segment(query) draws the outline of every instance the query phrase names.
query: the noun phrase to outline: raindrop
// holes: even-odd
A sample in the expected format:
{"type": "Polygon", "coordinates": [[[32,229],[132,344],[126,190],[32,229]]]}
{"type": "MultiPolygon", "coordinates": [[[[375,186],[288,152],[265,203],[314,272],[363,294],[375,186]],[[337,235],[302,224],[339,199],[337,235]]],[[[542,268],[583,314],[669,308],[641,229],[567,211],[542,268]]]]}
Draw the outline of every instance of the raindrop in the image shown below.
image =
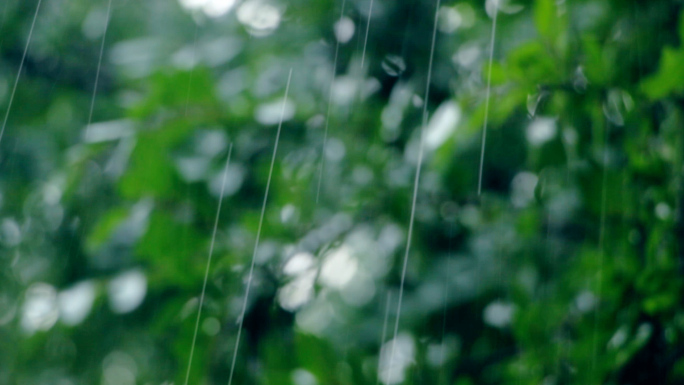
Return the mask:
{"type": "Polygon", "coordinates": [[[475,228],[475,227],[479,226],[482,220],[480,212],[478,208],[472,205],[466,205],[461,211],[460,219],[464,226],[471,228],[475,228]]]}
{"type": "Polygon", "coordinates": [[[486,0],[485,4],[485,8],[487,13],[492,18],[495,12],[499,12],[507,14],[514,14],[520,12],[525,8],[519,4],[511,4],[511,0],[486,0]]]}
{"type": "Polygon", "coordinates": [[[596,296],[592,293],[588,291],[584,291],[577,296],[575,300],[575,304],[577,308],[580,312],[585,313],[591,310],[595,307],[597,301],[596,296]]]}
{"type": "Polygon", "coordinates": [[[537,94],[528,94],[527,98],[527,102],[526,104],[529,116],[534,117],[541,98],[541,95],[537,94]]]}
{"type": "Polygon", "coordinates": [[[291,375],[292,382],[296,385],[318,385],[318,382],[315,376],[310,372],[304,369],[299,368],[293,371],[291,375]]]}
{"type": "Polygon", "coordinates": [[[228,101],[237,96],[247,87],[246,81],[247,77],[247,71],[242,67],[227,72],[221,77],[217,86],[219,95],[223,100],[228,101]]]}
{"type": "Polygon", "coordinates": [[[135,359],[128,354],[121,351],[112,351],[103,361],[103,384],[108,385],[133,385],[136,383],[136,379],[138,368],[135,359]]]}
{"type": "Polygon", "coordinates": [[[515,309],[512,304],[496,301],[489,304],[484,310],[484,316],[483,314],[484,321],[487,325],[498,328],[502,328],[510,324],[512,320],[515,309]]]}
{"type": "Polygon", "coordinates": [[[287,262],[283,268],[283,273],[287,275],[294,276],[298,275],[308,270],[314,266],[314,258],[312,254],[307,252],[299,252],[291,257],[287,262]]]}
{"type": "Polygon", "coordinates": [[[462,17],[456,8],[447,6],[440,7],[439,16],[439,21],[438,27],[441,32],[447,34],[452,34],[461,26],[462,22],[462,17]]]}
{"type": "Polygon", "coordinates": [[[440,207],[440,214],[445,220],[449,221],[453,221],[457,219],[457,215],[459,211],[459,207],[456,203],[451,201],[448,201],[443,203],[440,207]]]}
{"type": "Polygon", "coordinates": [[[210,163],[210,159],[203,157],[193,157],[189,158],[178,158],[176,161],[176,166],[181,176],[185,181],[190,183],[199,181],[205,178],[206,174],[209,169],[210,163]]]}
{"type": "Polygon", "coordinates": [[[224,15],[228,13],[236,4],[237,0],[212,0],[214,1],[209,1],[204,5],[203,10],[207,16],[216,18],[224,15]]]}
{"type": "Polygon", "coordinates": [[[347,105],[351,103],[355,97],[357,93],[358,85],[358,81],[354,79],[350,76],[338,77],[333,83],[331,91],[331,97],[335,104],[343,105],[347,105]]]}
{"type": "Polygon", "coordinates": [[[466,44],[462,46],[452,58],[452,61],[456,64],[467,68],[473,66],[476,62],[480,55],[481,49],[476,45],[470,44],[466,44]]]}
{"type": "Polygon", "coordinates": [[[661,202],[656,205],[655,210],[656,216],[661,220],[666,220],[670,218],[672,211],[672,210],[669,205],[663,202],[661,202]]]}
{"type": "Polygon", "coordinates": [[[316,277],[316,270],[310,270],[302,274],[280,289],[278,296],[279,303],[283,309],[290,311],[294,311],[309,302],[314,297],[314,290],[313,288],[316,277]]]}
{"type": "Polygon", "coordinates": [[[441,105],[435,112],[425,129],[424,138],[424,143],[426,148],[432,150],[436,149],[442,145],[452,134],[456,129],[461,117],[461,109],[454,101],[447,101],[441,105]]]}
{"type": "Polygon", "coordinates": [[[130,312],[134,310],[141,304],[145,297],[147,290],[147,279],[143,272],[139,270],[133,270],[123,273],[117,276],[110,281],[108,287],[109,300],[110,306],[113,312],[122,314],[130,312]]]}
{"type": "Polygon", "coordinates": [[[341,292],[342,299],[348,304],[354,306],[363,306],[372,300],[375,295],[376,290],[374,282],[371,276],[367,273],[365,271],[359,270],[354,276],[350,282],[341,292]]]}
{"type": "Polygon", "coordinates": [[[319,114],[313,116],[307,120],[306,125],[308,129],[317,129],[322,127],[325,122],[325,116],[321,114],[319,114]]]}
{"type": "Polygon", "coordinates": [[[328,142],[325,152],[326,158],[333,162],[338,162],[343,159],[346,153],[346,149],[344,143],[340,140],[335,138],[331,138],[328,142]]]}
{"type": "Polygon", "coordinates": [[[355,27],[354,23],[350,18],[346,17],[342,17],[339,21],[336,22],[334,26],[334,30],[336,38],[339,42],[343,44],[348,42],[353,36],[355,31],[355,27]]]}
{"type": "Polygon", "coordinates": [[[450,358],[459,352],[461,343],[458,338],[452,335],[445,337],[443,343],[438,344],[434,343],[428,345],[426,355],[427,362],[434,367],[439,367],[445,365],[450,358]]]}
{"type": "Polygon", "coordinates": [[[321,335],[333,320],[334,314],[332,307],[328,301],[324,296],[319,296],[318,298],[301,310],[296,313],[296,322],[299,327],[305,331],[317,335],[321,335]]]}
{"type": "Polygon", "coordinates": [[[286,223],[297,219],[298,215],[297,214],[297,209],[294,205],[290,204],[286,204],[282,209],[280,214],[280,218],[282,223],[286,223]]]}
{"type": "Polygon", "coordinates": [[[16,300],[11,296],[6,293],[0,295],[0,326],[5,325],[13,320],[15,316],[17,311],[16,300]]]}
{"type": "Polygon", "coordinates": [[[534,200],[534,192],[538,182],[538,178],[535,174],[528,172],[521,172],[514,177],[511,183],[511,201],[514,207],[519,208],[525,207],[534,200]]]}
{"type": "Polygon", "coordinates": [[[21,325],[26,331],[31,332],[42,330],[48,330],[58,321],[59,313],[57,303],[57,294],[55,288],[49,284],[41,283],[36,283],[29,288],[26,293],[26,297],[23,308],[21,325]]]}
{"type": "Polygon", "coordinates": [[[277,100],[273,102],[262,104],[255,109],[255,119],[260,123],[266,125],[275,125],[281,122],[281,117],[283,122],[292,119],[295,114],[295,106],[294,102],[287,100],[284,104],[283,100],[277,100]]]}
{"type": "Polygon", "coordinates": [[[62,189],[57,184],[53,183],[49,183],[45,185],[43,192],[43,198],[46,203],[50,205],[56,205],[61,200],[62,194],[62,189]]]}
{"type": "Polygon", "coordinates": [[[356,166],[352,172],[352,178],[355,183],[359,185],[367,185],[373,180],[374,176],[373,172],[370,168],[363,166],[356,166]]]}
{"type": "Polygon", "coordinates": [[[381,83],[375,78],[370,78],[366,80],[362,86],[361,91],[361,96],[360,94],[361,99],[365,99],[378,91],[382,88],[381,83]]]}
{"type": "Polygon", "coordinates": [[[202,131],[197,135],[195,145],[195,153],[212,157],[218,155],[226,149],[228,145],[228,139],[226,133],[221,130],[209,130],[205,131],[202,131]]]}
{"type": "Polygon", "coordinates": [[[584,73],[582,66],[578,66],[575,72],[574,78],[573,81],[573,86],[575,90],[579,93],[583,93],[586,89],[588,85],[589,82],[584,73]]]}
{"type": "Polygon", "coordinates": [[[190,10],[197,9],[198,9],[206,5],[211,0],[179,0],[180,5],[185,8],[190,10]]]}
{"type": "Polygon", "coordinates": [[[653,332],[653,327],[649,324],[644,323],[639,326],[636,332],[635,340],[638,346],[644,343],[650,337],[653,332]]]}
{"type": "Polygon", "coordinates": [[[390,76],[397,77],[401,75],[406,69],[406,64],[403,58],[399,56],[395,55],[387,55],[384,59],[381,65],[383,70],[390,76]]]}
{"type": "Polygon", "coordinates": [[[220,331],[221,327],[219,320],[213,317],[210,317],[205,320],[202,325],[202,329],[206,335],[213,336],[217,335],[220,331]]]}
{"type": "Polygon", "coordinates": [[[485,3],[485,8],[487,15],[491,18],[493,18],[496,12],[501,11],[501,7],[502,1],[500,0],[486,0],[485,3]]]}
{"type": "Polygon", "coordinates": [[[83,22],[82,28],[82,32],[85,37],[92,40],[96,39],[101,37],[104,32],[102,26],[106,23],[107,19],[107,13],[105,8],[95,8],[88,13],[83,22]]]}
{"type": "Polygon", "coordinates": [[[5,218],[0,225],[0,240],[4,245],[8,247],[12,247],[18,245],[21,241],[22,236],[20,227],[18,223],[12,218],[5,218]]]}
{"type": "Polygon", "coordinates": [[[624,108],[624,102],[622,96],[622,92],[618,90],[609,91],[607,100],[603,103],[603,110],[604,114],[608,120],[616,126],[620,126],[624,125],[624,118],[621,110],[625,109],[624,108]]]}
{"type": "Polygon", "coordinates": [[[61,322],[67,325],[74,326],[79,324],[87,317],[91,310],[95,297],[95,286],[93,282],[88,281],[79,283],[68,289],[61,291],[58,296],[58,300],[61,322]]]}
{"type": "Polygon", "coordinates": [[[88,143],[94,143],[119,140],[133,135],[135,131],[133,122],[127,119],[123,119],[121,120],[93,123],[85,127],[83,131],[83,140],[88,143]]]}
{"type": "Polygon", "coordinates": [[[471,28],[475,24],[476,18],[476,14],[473,8],[466,2],[459,2],[454,8],[459,14],[461,18],[460,28],[471,28]]]}
{"type": "Polygon", "coordinates": [[[573,128],[567,128],[563,129],[562,133],[563,139],[568,145],[573,146],[577,144],[578,140],[578,135],[577,131],[573,128]]]}
{"type": "Polygon", "coordinates": [[[237,19],[247,27],[249,33],[254,36],[259,37],[266,36],[273,32],[279,26],[281,19],[280,11],[274,6],[265,2],[258,0],[251,0],[243,3],[237,10],[237,19]]]}
{"type": "Polygon", "coordinates": [[[405,380],[406,370],[414,361],[415,357],[415,343],[413,339],[410,335],[402,333],[382,346],[380,356],[380,360],[378,370],[378,374],[383,383],[388,384],[392,384],[401,383],[405,380]]]}
{"type": "Polygon", "coordinates": [[[221,170],[216,172],[210,179],[208,183],[208,187],[211,194],[216,197],[220,197],[222,190],[223,192],[223,196],[230,196],[238,192],[242,185],[245,178],[246,171],[240,164],[230,164],[226,172],[226,178],[225,185],[223,185],[223,171],[221,170]]]}
{"type": "Polygon", "coordinates": [[[555,118],[541,117],[536,119],[528,126],[526,134],[528,142],[534,146],[540,146],[554,138],[557,130],[555,118]]]}
{"type": "Polygon", "coordinates": [[[321,270],[319,280],[325,285],[332,288],[341,289],[345,287],[352,279],[356,273],[358,266],[358,262],[355,257],[351,255],[351,251],[348,247],[343,245],[330,253],[323,263],[321,270]]]}
{"type": "Polygon", "coordinates": [[[621,347],[626,341],[629,335],[627,327],[621,326],[615,333],[611,338],[608,343],[608,349],[617,349],[621,347]]]}

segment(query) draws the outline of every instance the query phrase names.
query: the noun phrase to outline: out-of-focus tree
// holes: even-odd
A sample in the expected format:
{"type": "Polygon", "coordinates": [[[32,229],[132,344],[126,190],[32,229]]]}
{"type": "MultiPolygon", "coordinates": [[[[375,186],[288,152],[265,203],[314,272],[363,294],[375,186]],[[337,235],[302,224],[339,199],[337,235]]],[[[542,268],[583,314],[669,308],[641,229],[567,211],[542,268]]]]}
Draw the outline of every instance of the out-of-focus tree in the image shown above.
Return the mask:
{"type": "Polygon", "coordinates": [[[108,13],[108,1],[43,0],[31,34],[37,1],[6,0],[0,7],[0,112],[8,114],[0,155],[0,384],[184,384],[228,150],[232,149],[189,384],[228,382],[247,282],[251,283],[234,383],[351,384],[675,384],[684,381],[684,311],[681,300],[684,227],[684,116],[684,24],[681,1],[554,0],[442,1],[367,1],[241,0],[113,1],[108,13]],[[423,158],[400,317],[396,313],[422,132],[423,158]],[[248,277],[281,111],[284,119],[251,282],[248,277]],[[487,125],[481,195],[477,194],[484,121],[487,125]],[[438,22],[433,61],[431,47],[435,14],[438,22]],[[489,54],[494,18],[496,27],[491,68],[489,54]],[[293,72],[286,104],[283,99],[290,68],[293,72]],[[87,124],[97,76],[92,123],[87,124]],[[18,73],[29,35],[27,58],[18,73]],[[97,66],[104,36],[102,67],[97,66]]]}

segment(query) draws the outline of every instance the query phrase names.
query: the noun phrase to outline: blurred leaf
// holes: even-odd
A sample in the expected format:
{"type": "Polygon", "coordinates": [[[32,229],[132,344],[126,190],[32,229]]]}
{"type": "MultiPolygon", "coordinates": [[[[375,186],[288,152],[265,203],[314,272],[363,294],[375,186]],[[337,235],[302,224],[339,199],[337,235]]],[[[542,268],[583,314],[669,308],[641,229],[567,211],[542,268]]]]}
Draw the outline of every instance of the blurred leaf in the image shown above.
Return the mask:
{"type": "Polygon", "coordinates": [[[508,57],[508,65],[510,69],[510,75],[512,79],[529,89],[533,89],[539,85],[559,84],[562,80],[557,61],[543,44],[535,41],[523,44],[511,52],[508,57]]]}
{"type": "Polygon", "coordinates": [[[152,115],[158,112],[162,107],[175,109],[175,113],[179,115],[187,115],[189,111],[198,109],[205,110],[216,106],[217,102],[214,92],[215,84],[213,77],[205,68],[199,67],[190,71],[158,72],[153,75],[150,80],[150,91],[143,103],[134,107],[131,111],[133,117],[143,117],[152,115]]]}
{"type": "Polygon", "coordinates": [[[148,230],[139,242],[136,248],[136,253],[149,264],[151,284],[158,286],[179,286],[196,285],[206,263],[206,257],[201,259],[204,241],[194,228],[188,225],[179,224],[175,219],[162,212],[154,212],[150,219],[148,230]]]}
{"type": "Polygon", "coordinates": [[[107,241],[112,234],[122,223],[129,215],[129,209],[121,207],[119,208],[114,208],[102,216],[91,231],[86,241],[86,247],[90,253],[94,252],[107,241]]]}
{"type": "Polygon", "coordinates": [[[166,123],[162,128],[141,132],[138,136],[136,145],[131,156],[129,169],[124,175],[119,183],[119,187],[123,196],[129,198],[138,198],[147,196],[160,197],[167,197],[175,194],[175,188],[179,180],[170,155],[171,149],[192,132],[192,127],[187,122],[180,120],[166,123]]]}
{"type": "Polygon", "coordinates": [[[557,48],[561,38],[565,32],[567,22],[566,19],[565,14],[561,14],[559,8],[559,2],[555,0],[536,0],[534,6],[534,18],[537,29],[543,38],[557,48]]]}
{"type": "Polygon", "coordinates": [[[671,94],[678,94],[684,91],[684,68],[682,64],[684,61],[684,50],[667,47],[663,51],[658,71],[653,75],[642,82],[642,89],[651,99],[657,99],[665,97],[671,94]]]}

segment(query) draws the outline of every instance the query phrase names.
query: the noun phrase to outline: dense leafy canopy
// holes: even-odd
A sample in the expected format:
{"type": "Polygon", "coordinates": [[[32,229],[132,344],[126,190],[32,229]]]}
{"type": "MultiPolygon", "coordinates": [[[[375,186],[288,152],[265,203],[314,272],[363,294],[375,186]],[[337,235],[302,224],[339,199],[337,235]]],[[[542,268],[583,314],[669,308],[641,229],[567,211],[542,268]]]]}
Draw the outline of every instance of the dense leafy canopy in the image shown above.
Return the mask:
{"type": "Polygon", "coordinates": [[[227,384],[248,282],[250,289],[233,383],[245,384],[603,384],[673,384],[684,382],[684,309],[682,304],[684,249],[684,17],[681,0],[539,0],[441,1],[438,10],[434,59],[430,53],[437,2],[374,0],[313,1],[253,0],[111,1],[43,0],[32,30],[37,1],[5,0],[0,4],[0,107],[7,120],[0,147],[0,384],[184,384],[209,250],[213,252],[189,380],[191,384],[227,384]],[[397,310],[417,165],[421,167],[400,315],[397,310]],[[212,235],[229,151],[224,194],[213,248],[212,235]],[[271,181],[269,171],[281,115],[283,120],[271,181]],[[262,230],[252,278],[250,268],[258,230],[262,230]],[[488,53],[496,14],[496,35],[491,66],[488,53]],[[270,181],[263,226],[259,228],[264,193],[270,181]],[[483,147],[482,194],[477,193],[483,147]],[[284,96],[289,70],[293,71],[287,101],[284,96]]]}

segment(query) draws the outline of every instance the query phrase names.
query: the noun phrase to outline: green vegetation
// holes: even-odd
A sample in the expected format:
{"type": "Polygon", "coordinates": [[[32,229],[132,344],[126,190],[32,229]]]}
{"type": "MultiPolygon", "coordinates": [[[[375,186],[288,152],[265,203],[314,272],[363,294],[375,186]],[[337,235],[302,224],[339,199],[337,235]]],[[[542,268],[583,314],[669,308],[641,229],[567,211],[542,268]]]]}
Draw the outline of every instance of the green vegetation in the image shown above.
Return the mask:
{"type": "Polygon", "coordinates": [[[101,69],[98,64],[108,1],[42,0],[15,94],[13,90],[38,1],[4,0],[0,5],[0,118],[15,95],[0,144],[0,384],[184,384],[228,150],[232,148],[189,384],[228,384],[247,282],[251,283],[233,384],[352,385],[390,383],[452,385],[489,384],[676,384],[684,382],[684,247],[684,11],[680,0],[521,0],[441,2],[433,64],[429,67],[436,2],[375,0],[366,43],[369,1],[255,0],[113,1],[101,69]],[[392,344],[422,129],[423,159],[397,337],[392,344]],[[494,11],[498,11],[481,194],[477,194],[494,11]],[[281,110],[284,116],[252,280],[248,278],[281,110]],[[95,79],[99,72],[92,122],[88,124],[95,79]],[[283,100],[289,69],[293,69],[287,104],[283,100]],[[427,103],[428,124],[423,127],[423,103],[427,103]]]}

